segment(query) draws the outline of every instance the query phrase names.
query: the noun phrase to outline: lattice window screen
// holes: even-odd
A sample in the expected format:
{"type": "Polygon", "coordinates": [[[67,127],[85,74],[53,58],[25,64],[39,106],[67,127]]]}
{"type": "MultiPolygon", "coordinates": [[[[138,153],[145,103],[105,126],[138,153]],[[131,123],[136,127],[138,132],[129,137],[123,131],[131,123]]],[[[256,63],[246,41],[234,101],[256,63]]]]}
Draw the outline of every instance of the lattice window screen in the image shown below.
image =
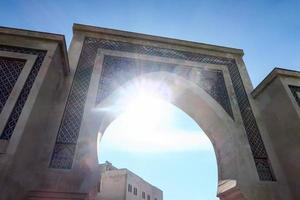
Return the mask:
{"type": "Polygon", "coordinates": [[[1,113],[4,106],[20,74],[24,66],[26,61],[25,60],[9,58],[5,57],[0,57],[0,113],[1,113]]]}
{"type": "Polygon", "coordinates": [[[300,108],[300,86],[289,85],[289,87],[298,105],[300,108]]]}
{"type": "Polygon", "coordinates": [[[44,58],[46,54],[46,51],[26,48],[20,47],[14,47],[10,46],[0,45],[0,50],[3,51],[14,52],[28,54],[33,55],[37,55],[37,58],[27,78],[19,96],[15,105],[4,128],[4,129],[1,134],[0,139],[9,140],[12,135],[14,130],[22,111],[32,87],[36,77],[37,77],[39,70],[42,65],[44,58]]]}

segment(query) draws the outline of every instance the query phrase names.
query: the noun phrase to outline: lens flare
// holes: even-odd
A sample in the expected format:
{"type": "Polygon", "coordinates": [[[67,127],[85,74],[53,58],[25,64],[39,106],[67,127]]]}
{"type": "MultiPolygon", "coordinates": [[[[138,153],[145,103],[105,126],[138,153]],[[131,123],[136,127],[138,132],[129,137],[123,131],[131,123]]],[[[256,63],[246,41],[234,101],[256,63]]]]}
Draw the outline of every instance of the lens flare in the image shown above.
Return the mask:
{"type": "Polygon", "coordinates": [[[111,148],[134,153],[157,153],[172,152],[193,151],[206,150],[210,149],[210,142],[207,137],[200,128],[192,131],[183,130],[176,128],[176,123],[175,112],[183,112],[170,103],[169,103],[172,97],[170,90],[168,87],[160,83],[145,79],[140,79],[132,82],[121,89],[117,96],[118,106],[122,111],[121,113],[111,126],[109,126],[105,133],[109,132],[108,136],[104,137],[106,142],[111,148]]]}

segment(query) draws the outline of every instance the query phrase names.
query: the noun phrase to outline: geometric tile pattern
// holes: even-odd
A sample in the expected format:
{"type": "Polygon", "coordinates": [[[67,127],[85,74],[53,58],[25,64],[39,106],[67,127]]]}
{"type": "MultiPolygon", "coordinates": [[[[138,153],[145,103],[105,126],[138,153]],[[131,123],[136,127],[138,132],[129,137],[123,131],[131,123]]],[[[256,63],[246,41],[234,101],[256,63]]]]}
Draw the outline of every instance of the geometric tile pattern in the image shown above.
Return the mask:
{"type": "Polygon", "coordinates": [[[4,57],[0,57],[0,113],[1,113],[4,106],[16,82],[24,66],[26,61],[25,60],[10,58],[4,57]]]}
{"type": "Polygon", "coordinates": [[[300,108],[300,95],[299,97],[300,91],[300,86],[297,86],[289,85],[289,87],[298,105],[300,108]]]}
{"type": "Polygon", "coordinates": [[[274,177],[272,173],[270,173],[270,164],[268,160],[264,158],[260,159],[261,158],[256,158],[255,161],[256,166],[259,173],[258,175],[259,175],[260,180],[265,181],[275,181],[274,177]]]}
{"type": "Polygon", "coordinates": [[[56,143],[55,146],[50,165],[51,168],[64,169],[70,169],[72,166],[73,160],[73,156],[75,153],[75,151],[76,145],[72,144],[60,143],[56,143]]]}
{"type": "Polygon", "coordinates": [[[0,45],[0,49],[1,51],[5,51],[19,53],[34,55],[38,56],[37,57],[29,74],[25,82],[16,102],[12,111],[5,126],[3,131],[0,136],[0,139],[9,140],[13,133],[14,129],[21,114],[21,113],[31,89],[37,75],[42,64],[47,51],[20,47],[8,46],[4,45],[0,45]]]}
{"type": "MultiPolygon", "coordinates": [[[[236,63],[235,59],[214,56],[190,52],[178,50],[155,47],[124,42],[93,38],[88,38],[85,39],[78,66],[74,78],[74,82],[71,89],[60,128],[58,134],[57,144],[61,144],[60,140],[68,142],[66,146],[70,144],[76,145],[87,93],[88,84],[89,84],[96,55],[98,49],[114,50],[162,57],[179,59],[203,63],[222,65],[226,66],[229,72],[238,105],[251,149],[260,180],[265,181],[276,181],[260,132],[249,101],[248,96],[244,87],[243,81],[236,63]],[[82,80],[82,85],[77,83],[82,80]]],[[[222,101],[227,98],[221,97],[222,98],[217,100],[227,112],[230,116],[231,115],[226,106],[222,105],[222,101]]],[[[56,156],[53,156],[51,162],[61,162],[54,160],[56,156]]],[[[54,152],[56,152],[56,147],[55,145],[54,152]]],[[[73,160],[73,154],[70,159],[73,160]]],[[[71,168],[71,164],[67,166],[71,168]]]]}
{"type": "Polygon", "coordinates": [[[87,93],[93,68],[89,66],[93,65],[93,62],[90,58],[89,51],[89,46],[85,44],[85,47],[82,52],[80,58],[75,74],[72,84],[63,116],[56,140],[56,141],[49,167],[53,168],[68,169],[72,167],[74,152],[75,154],[75,149],[82,119],[83,112],[87,93]]]}

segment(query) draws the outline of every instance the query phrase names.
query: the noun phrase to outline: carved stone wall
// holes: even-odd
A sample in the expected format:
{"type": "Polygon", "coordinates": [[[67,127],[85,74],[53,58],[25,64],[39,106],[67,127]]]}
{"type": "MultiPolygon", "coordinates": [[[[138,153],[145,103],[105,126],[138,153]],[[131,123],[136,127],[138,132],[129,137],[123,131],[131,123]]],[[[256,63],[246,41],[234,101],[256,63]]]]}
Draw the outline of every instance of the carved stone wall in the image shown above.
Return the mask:
{"type": "Polygon", "coordinates": [[[38,32],[10,28],[0,27],[0,186],[0,199],[26,199],[28,192],[34,190],[46,181],[45,176],[48,170],[49,160],[56,137],[52,133],[51,129],[57,130],[59,122],[58,115],[64,111],[59,109],[64,107],[64,103],[60,103],[58,96],[63,97],[64,92],[63,84],[68,74],[69,69],[66,46],[63,35],[38,32]]]}
{"type": "Polygon", "coordinates": [[[265,138],[266,143],[272,144],[272,153],[276,155],[282,169],[282,173],[278,173],[277,177],[278,179],[278,183],[290,190],[292,199],[300,199],[299,182],[300,176],[299,172],[300,166],[297,158],[300,152],[299,144],[300,138],[299,129],[300,131],[300,103],[299,99],[300,89],[300,72],[297,71],[279,68],[275,68],[268,75],[255,89],[252,94],[259,108],[264,124],[268,131],[266,133],[265,138]],[[283,182],[284,178],[287,182],[283,182]]]}

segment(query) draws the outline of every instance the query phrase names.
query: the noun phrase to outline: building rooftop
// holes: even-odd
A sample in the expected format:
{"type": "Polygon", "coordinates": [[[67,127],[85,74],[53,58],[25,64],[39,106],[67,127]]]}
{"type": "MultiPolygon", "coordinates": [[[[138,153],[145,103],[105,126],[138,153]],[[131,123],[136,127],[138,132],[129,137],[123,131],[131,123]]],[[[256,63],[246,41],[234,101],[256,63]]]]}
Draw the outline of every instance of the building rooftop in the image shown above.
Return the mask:
{"type": "Polygon", "coordinates": [[[64,69],[65,73],[68,73],[70,69],[69,66],[68,53],[65,38],[65,36],[61,34],[52,33],[36,31],[29,30],[23,29],[12,28],[8,27],[4,27],[0,26],[0,34],[6,35],[10,35],[28,38],[30,38],[47,41],[53,41],[58,43],[61,49],[62,54],[62,58],[64,62],[64,69]]]}
{"type": "Polygon", "coordinates": [[[271,83],[275,78],[280,76],[291,77],[295,77],[300,78],[300,71],[290,70],[282,68],[277,67],[273,69],[265,78],[251,93],[254,98],[255,98],[271,83]]]}
{"type": "Polygon", "coordinates": [[[106,163],[99,164],[100,169],[101,168],[104,167],[105,170],[101,172],[114,171],[122,171],[126,173],[124,174],[129,174],[134,176],[138,178],[142,181],[145,182],[158,190],[162,191],[162,190],[155,186],[151,184],[147,181],[142,178],[135,173],[126,168],[117,168],[114,166],[108,161],[104,162],[106,163]]]}

